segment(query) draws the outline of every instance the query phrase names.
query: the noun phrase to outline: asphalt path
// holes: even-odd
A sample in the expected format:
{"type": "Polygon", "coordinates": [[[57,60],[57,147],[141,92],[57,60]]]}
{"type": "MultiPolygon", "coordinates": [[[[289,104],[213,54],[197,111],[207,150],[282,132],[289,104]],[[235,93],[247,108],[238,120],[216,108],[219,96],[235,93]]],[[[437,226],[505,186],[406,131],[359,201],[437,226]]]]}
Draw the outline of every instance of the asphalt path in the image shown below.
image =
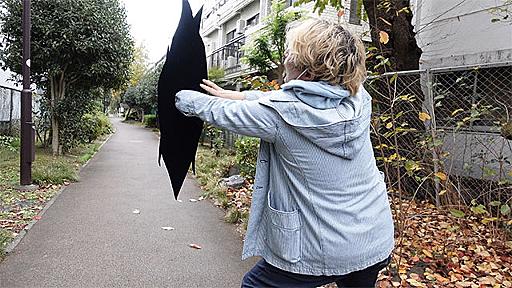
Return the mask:
{"type": "Polygon", "coordinates": [[[240,282],[245,272],[251,268],[256,259],[241,262],[242,240],[234,226],[223,222],[224,213],[206,200],[191,203],[188,199],[198,199],[201,193],[193,177],[188,177],[180,194],[181,202],[174,200],[165,168],[157,165],[158,140],[155,134],[143,128],[122,123],[118,120],[113,120],[117,131],[80,173],[80,181],[67,187],[15,248],[0,265],[0,287],[240,287],[240,282]],[[193,243],[200,245],[203,249],[195,249],[188,246],[193,243]],[[161,227],[171,227],[175,230],[165,230],[161,227]]]}

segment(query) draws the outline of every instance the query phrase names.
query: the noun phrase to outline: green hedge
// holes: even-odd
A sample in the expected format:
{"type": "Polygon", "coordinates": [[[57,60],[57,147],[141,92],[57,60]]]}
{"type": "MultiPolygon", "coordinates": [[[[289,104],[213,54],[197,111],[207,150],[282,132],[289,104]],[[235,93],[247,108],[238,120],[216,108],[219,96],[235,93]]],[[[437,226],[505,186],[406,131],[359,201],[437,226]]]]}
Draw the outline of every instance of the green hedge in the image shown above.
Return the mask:
{"type": "Polygon", "coordinates": [[[156,115],[150,114],[146,115],[144,115],[144,123],[145,127],[152,128],[157,128],[157,119],[156,115]]]}
{"type": "Polygon", "coordinates": [[[84,140],[90,143],[104,135],[106,135],[112,132],[112,126],[107,116],[101,112],[97,112],[90,114],[84,114],[82,117],[83,140],[84,140]]]}

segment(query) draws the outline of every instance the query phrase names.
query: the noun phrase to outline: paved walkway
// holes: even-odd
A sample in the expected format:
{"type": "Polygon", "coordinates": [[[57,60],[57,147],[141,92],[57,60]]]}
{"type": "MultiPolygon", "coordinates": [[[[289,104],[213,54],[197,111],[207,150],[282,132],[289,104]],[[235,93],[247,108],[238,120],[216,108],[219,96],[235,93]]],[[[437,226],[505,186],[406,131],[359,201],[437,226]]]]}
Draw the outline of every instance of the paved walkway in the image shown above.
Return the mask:
{"type": "Polygon", "coordinates": [[[82,171],[80,175],[81,181],[67,187],[11,254],[0,265],[0,287],[239,287],[243,274],[253,266],[255,260],[242,262],[240,258],[242,242],[234,227],[223,222],[223,212],[208,201],[189,202],[189,198],[198,198],[201,192],[193,179],[187,179],[180,194],[181,203],[174,200],[165,168],[157,166],[157,136],[145,129],[125,124],[115,120],[117,131],[82,171]],[[198,250],[189,247],[190,242],[200,244],[204,249],[198,250]],[[174,231],[165,231],[160,227],[173,226],[174,231]],[[134,209],[140,210],[140,214],[133,214],[134,209]]]}

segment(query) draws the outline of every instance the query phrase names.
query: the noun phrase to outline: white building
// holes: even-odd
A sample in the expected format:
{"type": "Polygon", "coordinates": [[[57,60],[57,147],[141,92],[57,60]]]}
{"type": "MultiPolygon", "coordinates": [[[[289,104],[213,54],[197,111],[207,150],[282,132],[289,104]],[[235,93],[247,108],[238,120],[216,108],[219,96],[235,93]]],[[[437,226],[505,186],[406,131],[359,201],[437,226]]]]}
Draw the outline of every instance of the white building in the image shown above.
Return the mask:
{"type": "Polygon", "coordinates": [[[432,97],[441,97],[435,107],[429,108],[429,113],[435,113],[437,127],[454,133],[445,133],[442,150],[451,153],[443,165],[454,174],[460,176],[497,181],[504,178],[512,179],[508,172],[512,167],[509,160],[512,156],[512,141],[500,135],[499,123],[512,122],[512,20],[512,2],[508,0],[447,0],[443,1],[421,0],[411,0],[413,16],[412,23],[415,27],[417,44],[422,51],[420,62],[420,69],[430,69],[430,81],[425,76],[421,78],[424,95],[428,95],[426,83],[430,83],[432,97]],[[461,130],[454,130],[453,111],[457,109],[473,113],[482,113],[461,130]]]}
{"type": "MultiPolygon", "coordinates": [[[[250,40],[251,35],[262,28],[262,20],[269,14],[271,6],[271,0],[210,0],[205,3],[200,33],[203,37],[207,58],[208,68],[220,68],[224,70],[226,79],[237,77],[243,74],[251,72],[248,67],[240,62],[242,55],[240,47],[250,40]]],[[[313,13],[314,2],[312,2],[297,8],[306,12],[307,16],[312,17],[319,17],[333,21],[344,23],[349,30],[362,35],[364,40],[370,40],[369,35],[369,26],[367,21],[361,20],[358,15],[365,15],[362,12],[362,1],[352,0],[344,0],[344,12],[339,16],[338,11],[328,6],[320,16],[316,13],[313,13]],[[351,14],[350,11],[356,11],[351,14]]],[[[287,4],[290,6],[297,0],[287,0],[287,4]]]]}
{"type": "Polygon", "coordinates": [[[420,68],[435,68],[512,61],[512,22],[510,18],[512,11],[511,1],[503,0],[446,0],[442,1],[422,0],[411,0],[414,17],[412,21],[415,27],[417,43],[422,52],[420,63],[420,68]],[[507,19],[502,18],[509,14],[507,19]]]}

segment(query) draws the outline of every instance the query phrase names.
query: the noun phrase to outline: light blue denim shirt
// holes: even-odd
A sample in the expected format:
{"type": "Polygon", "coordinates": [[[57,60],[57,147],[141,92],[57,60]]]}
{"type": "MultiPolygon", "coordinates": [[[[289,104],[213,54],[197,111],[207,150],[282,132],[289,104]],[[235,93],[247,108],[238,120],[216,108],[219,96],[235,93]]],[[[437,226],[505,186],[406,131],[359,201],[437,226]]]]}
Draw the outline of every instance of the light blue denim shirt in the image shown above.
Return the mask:
{"type": "Polygon", "coordinates": [[[383,175],[377,168],[370,139],[371,97],[362,87],[356,96],[349,96],[347,90],[321,82],[309,82],[294,80],[282,86],[282,90],[263,93],[258,91],[245,92],[246,100],[229,100],[210,96],[194,91],[180,91],[176,96],[176,107],[186,115],[195,116],[214,125],[244,135],[261,138],[251,210],[244,245],[242,259],[254,256],[261,256],[269,263],[284,270],[296,273],[314,275],[341,275],[364,269],[387,258],[392,251],[394,244],[394,228],[383,175]]]}

